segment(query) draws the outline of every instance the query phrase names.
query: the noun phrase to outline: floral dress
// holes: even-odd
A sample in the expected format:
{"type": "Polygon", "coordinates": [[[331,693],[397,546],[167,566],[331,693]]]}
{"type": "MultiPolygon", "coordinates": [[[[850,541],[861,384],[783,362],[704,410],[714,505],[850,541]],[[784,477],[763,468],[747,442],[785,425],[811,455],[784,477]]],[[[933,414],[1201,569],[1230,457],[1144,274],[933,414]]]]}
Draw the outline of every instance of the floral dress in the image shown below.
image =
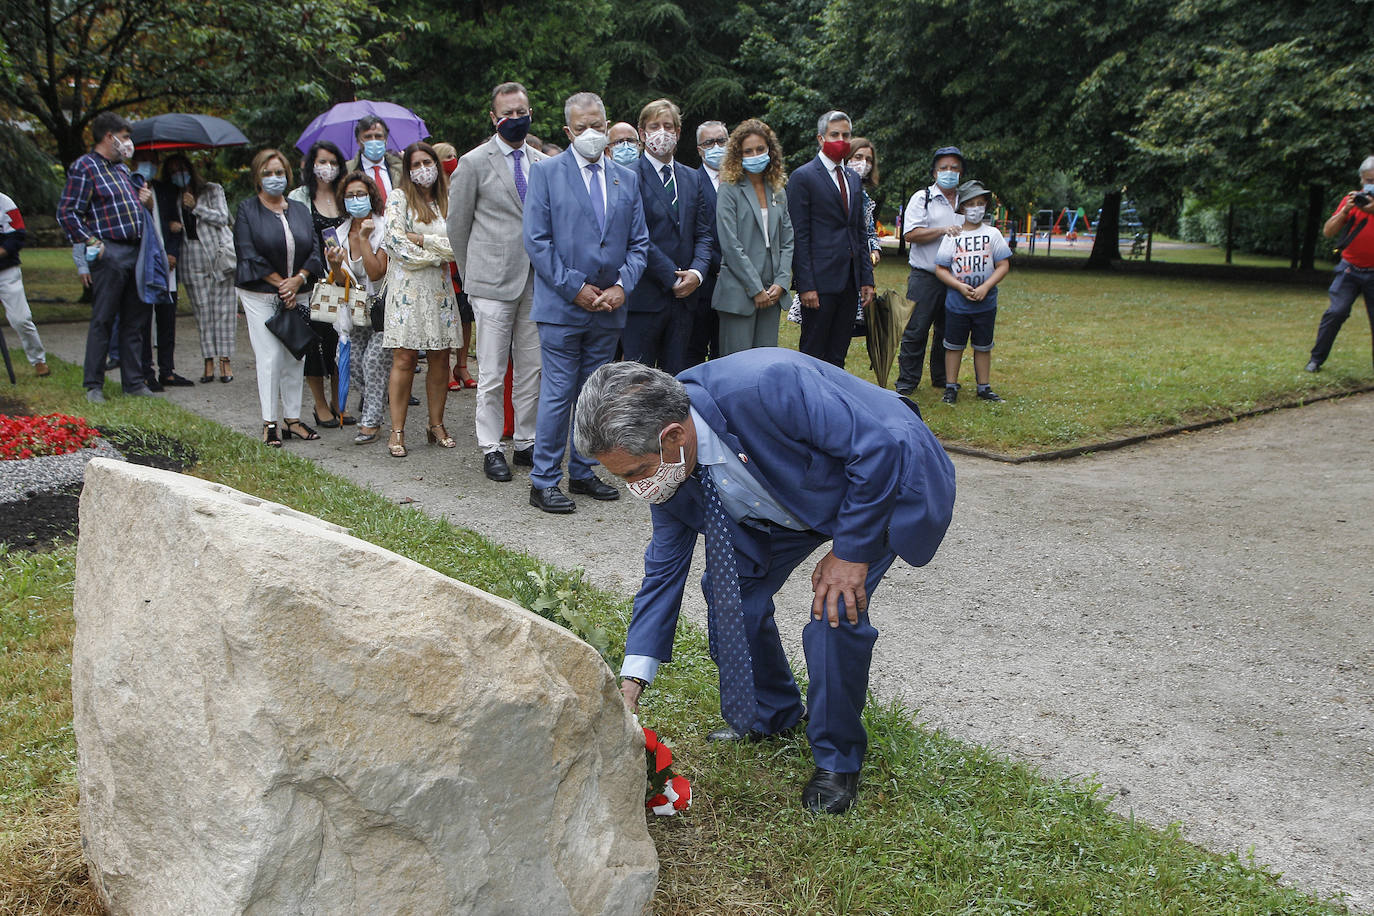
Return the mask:
{"type": "Polygon", "coordinates": [[[456,300],[448,268],[453,258],[445,222],[434,203],[424,221],[411,211],[404,193],[392,193],[386,205],[385,235],[383,246],[390,255],[385,283],[386,295],[383,346],[390,349],[439,350],[462,346],[461,327],[456,317],[456,300]],[[408,231],[423,236],[423,243],[418,246],[406,237],[408,231]]]}

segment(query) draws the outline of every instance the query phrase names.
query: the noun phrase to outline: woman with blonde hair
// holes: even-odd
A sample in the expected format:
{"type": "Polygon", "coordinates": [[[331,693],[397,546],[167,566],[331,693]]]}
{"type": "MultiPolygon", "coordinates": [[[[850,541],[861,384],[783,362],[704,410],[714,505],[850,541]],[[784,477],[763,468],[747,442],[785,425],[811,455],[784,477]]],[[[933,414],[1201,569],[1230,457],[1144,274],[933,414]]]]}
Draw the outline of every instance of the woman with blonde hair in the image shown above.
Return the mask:
{"type": "Polygon", "coordinates": [[[723,356],[751,348],[777,346],[780,309],[779,303],[792,280],[793,230],[788,210],[782,150],[774,132],[761,120],[749,119],[737,126],[730,136],[720,170],[716,226],[722,264],[711,303],[719,315],[720,352],[723,356]]]}
{"type": "Polygon", "coordinates": [[[282,438],[319,439],[318,434],[300,420],[305,365],[265,325],[280,309],[305,309],[308,322],[308,291],[324,270],[309,207],[284,197],[292,176],[286,156],[274,148],[261,149],[252,162],[251,171],[256,194],[239,203],[234,224],[234,242],[237,256],[236,283],[238,298],[244,312],[255,357],[263,425],[262,440],[269,446],[280,447],[282,438]],[[283,418],[279,432],[278,417],[283,418]]]}
{"type": "Polygon", "coordinates": [[[384,247],[389,255],[386,282],[383,346],[394,351],[389,384],[391,427],[387,448],[393,457],[405,457],[404,425],[419,350],[427,353],[426,389],[428,414],[427,438],[430,443],[453,449],[457,444],[446,431],[444,420],[449,373],[449,350],[461,345],[461,333],[456,314],[456,298],[447,266],[453,259],[447,234],[448,183],[434,148],[420,141],[404,149],[399,184],[386,203],[384,247]]]}

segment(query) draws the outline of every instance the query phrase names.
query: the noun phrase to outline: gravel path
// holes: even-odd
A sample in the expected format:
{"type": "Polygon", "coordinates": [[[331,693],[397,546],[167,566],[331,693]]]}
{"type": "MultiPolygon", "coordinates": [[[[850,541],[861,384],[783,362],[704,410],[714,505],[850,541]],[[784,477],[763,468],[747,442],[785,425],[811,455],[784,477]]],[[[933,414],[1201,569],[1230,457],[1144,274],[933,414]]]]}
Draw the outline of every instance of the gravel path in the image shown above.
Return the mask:
{"type": "MultiPolygon", "coordinates": [[[[1374,574],[1363,562],[1374,552],[1374,396],[1364,395],[1064,463],[1013,466],[955,456],[960,488],[954,524],[936,560],[920,571],[898,563],[874,601],[873,620],[882,632],[874,667],[874,691],[916,707],[923,722],[1038,765],[1048,776],[1096,775],[1120,812],[1160,825],[1180,821],[1188,838],[1217,850],[1249,851],[1298,886],[1320,893],[1345,892],[1353,909],[1374,912],[1374,574]]],[[[448,404],[449,429],[461,444],[454,453],[424,446],[422,408],[410,411],[411,457],[392,461],[380,445],[354,447],[349,434],[324,429],[322,441],[286,446],[361,484],[561,565],[582,565],[599,584],[628,593],[636,587],[648,530],[648,507],[627,498],[605,505],[582,499],[574,516],[554,518],[528,507],[524,474],[505,485],[485,480],[471,433],[472,392],[454,392],[448,404]]],[[[235,383],[170,390],[168,399],[252,435],[260,424],[251,349],[241,333],[235,383]]],[[[783,591],[779,627],[797,659],[809,596],[807,565],[783,591]]],[[[84,325],[49,325],[42,330],[46,345],[59,357],[80,361],[84,325]]],[[[200,376],[194,324],[185,318],[179,329],[181,374],[200,376]]],[[[703,620],[701,596],[688,588],[687,613],[703,620]]]]}

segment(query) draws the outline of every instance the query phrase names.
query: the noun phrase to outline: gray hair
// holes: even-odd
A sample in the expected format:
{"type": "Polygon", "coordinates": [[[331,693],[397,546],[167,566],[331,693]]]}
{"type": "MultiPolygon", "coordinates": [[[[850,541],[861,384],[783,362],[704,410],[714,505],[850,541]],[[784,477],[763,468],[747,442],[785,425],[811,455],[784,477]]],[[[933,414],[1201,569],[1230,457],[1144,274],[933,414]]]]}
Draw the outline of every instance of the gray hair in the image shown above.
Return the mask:
{"type": "Polygon", "coordinates": [[[590,92],[578,92],[568,97],[564,106],[564,113],[565,125],[570,125],[572,108],[586,108],[594,105],[600,109],[602,118],[606,119],[606,110],[603,101],[597,94],[590,92]]]}
{"type": "Polygon", "coordinates": [[[1359,168],[1359,173],[1362,178],[1364,173],[1370,172],[1374,172],[1374,154],[1366,158],[1361,164],[1359,168]]]}
{"type": "Polygon", "coordinates": [[[701,123],[698,127],[696,133],[696,139],[698,146],[702,143],[703,131],[712,128],[719,128],[726,131],[727,137],[729,132],[724,122],[717,120],[709,120],[701,123]]]}
{"type": "Polygon", "coordinates": [[[826,133],[826,129],[830,123],[841,120],[849,121],[852,127],[852,120],[847,114],[842,111],[836,110],[830,110],[818,118],[817,127],[817,135],[822,136],[826,133]]]}
{"type": "Polygon", "coordinates": [[[659,434],[667,424],[688,419],[690,402],[684,386],[671,375],[636,362],[625,361],[605,364],[588,378],[577,401],[575,412],[574,444],[584,456],[600,455],[620,449],[633,456],[659,453],[659,434]]]}

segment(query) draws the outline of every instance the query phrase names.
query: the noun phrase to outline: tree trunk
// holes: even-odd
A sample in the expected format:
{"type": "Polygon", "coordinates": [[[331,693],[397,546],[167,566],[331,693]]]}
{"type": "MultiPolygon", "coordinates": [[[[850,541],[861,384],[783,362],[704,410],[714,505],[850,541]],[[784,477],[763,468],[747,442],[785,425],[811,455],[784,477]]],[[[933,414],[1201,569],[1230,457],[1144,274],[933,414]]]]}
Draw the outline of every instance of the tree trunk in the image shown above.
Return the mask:
{"type": "Polygon", "coordinates": [[[1092,251],[1085,265],[1089,268],[1110,268],[1114,261],[1120,260],[1119,235],[1120,212],[1122,199],[1122,191],[1118,189],[1108,192],[1104,197],[1101,215],[1098,222],[1092,251]]]}
{"type": "Polygon", "coordinates": [[[1298,268],[1299,260],[1299,213],[1296,207],[1291,211],[1290,230],[1290,269],[1295,270],[1298,268]]]}
{"type": "Polygon", "coordinates": [[[1226,219],[1226,232],[1225,265],[1231,265],[1232,261],[1234,230],[1234,204],[1229,204],[1226,219]]]}
{"type": "Polygon", "coordinates": [[[84,125],[74,125],[64,121],[60,132],[54,132],[54,138],[57,148],[57,155],[64,170],[70,167],[72,163],[87,151],[83,136],[84,132],[84,125]]]}
{"type": "Polygon", "coordinates": [[[1145,256],[1146,263],[1150,263],[1152,259],[1153,230],[1151,229],[1147,231],[1147,234],[1145,256]]]}
{"type": "Polygon", "coordinates": [[[1313,270],[1315,266],[1315,254],[1317,238],[1320,228],[1324,202],[1323,187],[1311,183],[1308,188],[1308,204],[1301,253],[1301,269],[1313,270]]]}

